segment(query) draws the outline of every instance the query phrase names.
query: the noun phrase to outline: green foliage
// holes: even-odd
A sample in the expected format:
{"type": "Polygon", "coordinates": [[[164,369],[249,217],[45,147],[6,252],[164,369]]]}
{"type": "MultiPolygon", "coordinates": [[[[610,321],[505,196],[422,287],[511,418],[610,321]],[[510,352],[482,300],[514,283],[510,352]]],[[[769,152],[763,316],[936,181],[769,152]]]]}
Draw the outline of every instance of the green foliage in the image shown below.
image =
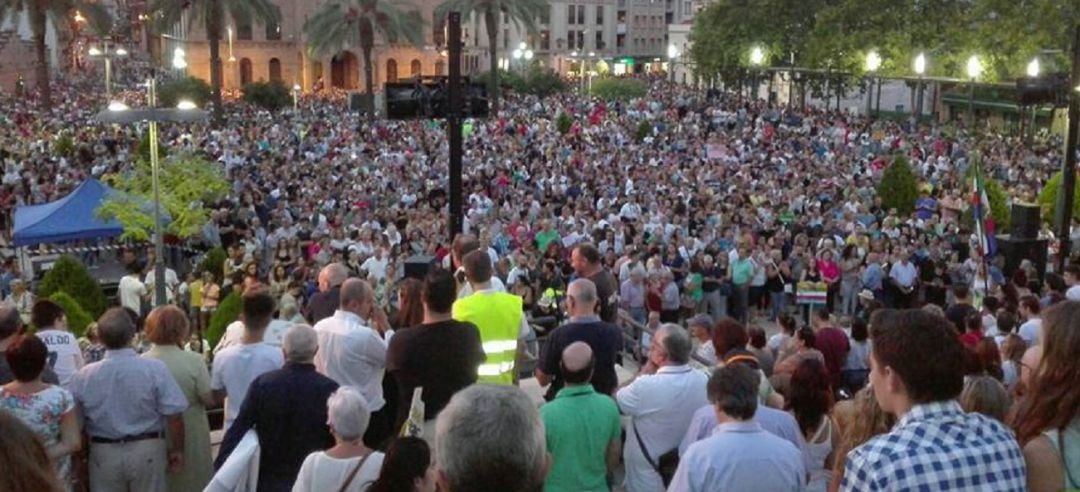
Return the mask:
{"type": "Polygon", "coordinates": [[[652,123],[648,121],[642,120],[638,125],[635,134],[636,139],[638,142],[642,142],[648,137],[652,135],[654,127],[652,123]]]}
{"type": "Polygon", "coordinates": [[[64,310],[67,320],[67,327],[77,338],[85,336],[86,329],[89,324],[94,322],[94,318],[85,310],[81,306],[77,300],[67,293],[63,291],[58,291],[47,297],[57,304],[64,310]]]}
{"type": "Polygon", "coordinates": [[[607,78],[593,82],[591,90],[592,95],[608,101],[613,100],[627,100],[644,97],[648,93],[648,88],[645,82],[637,79],[625,78],[607,78]]]}
{"type": "Polygon", "coordinates": [[[556,126],[560,134],[564,135],[569,132],[573,125],[573,120],[571,116],[564,112],[561,112],[558,116],[556,120],[556,126]]]}
{"type": "Polygon", "coordinates": [[[264,82],[260,81],[247,84],[243,88],[243,97],[244,101],[261,107],[271,111],[276,111],[291,104],[291,96],[288,88],[280,81],[264,82]]]}
{"type": "Polygon", "coordinates": [[[239,318],[242,307],[242,298],[238,291],[234,290],[220,302],[218,309],[214,312],[209,321],[209,325],[204,335],[208,342],[209,347],[215,347],[223,336],[228,325],[235,321],[239,318]]]}
{"type": "MultiPolygon", "coordinates": [[[[151,155],[149,132],[144,132],[140,137],[136,150],[136,157],[145,162],[150,162],[150,153],[151,155]]],[[[163,161],[169,154],[168,148],[161,139],[159,134],[158,145],[158,158],[163,161]]]]}
{"type": "MultiPolygon", "coordinates": [[[[1060,207],[1058,194],[1061,187],[1061,182],[1063,177],[1062,173],[1058,170],[1044,186],[1038,196],[1038,202],[1041,207],[1042,217],[1044,221],[1051,222],[1055,221],[1057,216],[1057,211],[1060,207]]],[[[1074,199],[1073,208],[1073,217],[1080,217],[1080,199],[1074,199]]],[[[1078,180],[1075,187],[1074,197],[1080,197],[1080,180],[1078,180]]]]}
{"type": "Polygon", "coordinates": [[[210,272],[214,274],[217,281],[221,281],[224,273],[224,264],[227,259],[227,255],[225,251],[222,247],[215,247],[207,251],[199,265],[198,272],[210,272]]]}
{"type": "Polygon", "coordinates": [[[69,132],[64,132],[57,136],[53,145],[53,152],[57,155],[66,157],[70,157],[74,153],[75,149],[74,141],[69,132]]]}
{"type": "Polygon", "coordinates": [[[59,258],[44,276],[38,287],[37,293],[40,297],[49,298],[58,293],[65,293],[73,298],[77,304],[85,309],[89,317],[95,318],[103,314],[107,307],[107,300],[102,288],[80,261],[70,255],[64,255],[59,258]]]}
{"type": "MultiPolygon", "coordinates": [[[[999,231],[1007,231],[1011,222],[1011,211],[1008,205],[1008,194],[998,181],[983,173],[982,178],[990,205],[990,213],[994,220],[995,229],[999,231]]],[[[975,165],[969,165],[964,177],[965,188],[961,193],[961,197],[970,197],[975,192],[971,188],[974,177],[975,165]]],[[[963,223],[970,228],[974,228],[974,210],[970,207],[964,212],[963,223]]]]}
{"type": "Polygon", "coordinates": [[[914,211],[916,201],[919,196],[917,179],[906,159],[902,156],[897,156],[885,170],[877,189],[877,195],[881,197],[883,205],[887,208],[895,208],[900,216],[908,216],[914,211]]]}
{"type": "Polygon", "coordinates": [[[179,101],[184,100],[190,101],[201,107],[205,107],[211,98],[211,86],[200,78],[187,77],[169,80],[161,84],[157,89],[158,102],[160,106],[170,108],[176,106],[179,101]]]}
{"type": "MultiPolygon", "coordinates": [[[[198,233],[210,218],[210,211],[204,204],[218,200],[227,192],[229,186],[219,166],[204,159],[190,154],[180,154],[162,162],[159,172],[162,215],[169,221],[165,226],[165,232],[185,239],[198,233]]],[[[105,220],[117,219],[123,226],[125,231],[120,238],[141,241],[149,240],[154,229],[152,172],[150,164],[143,160],[137,160],[132,170],[122,175],[108,175],[102,180],[119,192],[111,195],[97,208],[97,214],[105,220]]]]}

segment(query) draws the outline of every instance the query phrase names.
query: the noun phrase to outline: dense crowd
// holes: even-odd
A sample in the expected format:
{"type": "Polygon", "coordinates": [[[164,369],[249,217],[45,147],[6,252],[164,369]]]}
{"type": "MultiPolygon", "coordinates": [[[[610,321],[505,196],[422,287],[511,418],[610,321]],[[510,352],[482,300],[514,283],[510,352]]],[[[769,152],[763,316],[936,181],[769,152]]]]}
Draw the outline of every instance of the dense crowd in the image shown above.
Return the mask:
{"type": "MultiPolygon", "coordinates": [[[[31,453],[0,453],[17,474],[0,474],[4,490],[92,489],[210,490],[608,490],[620,469],[627,490],[1054,490],[1077,486],[1080,398],[1071,382],[1080,350],[1080,268],[1040,272],[1029,262],[1006,277],[999,257],[984,261],[963,218],[971,191],[963,176],[975,151],[1015,201],[1030,201],[1063,159],[1057,145],[923,126],[912,132],[900,124],[808,108],[790,108],[653,81],[647,98],[610,104],[565,94],[541,100],[510,94],[500,115],[466,125],[466,234],[446,238],[445,129],[432,122],[366,122],[344,112],[340,94],[305,98],[301,111],[270,114],[239,103],[228,107],[228,123],[218,130],[198,125],[163,129],[169,151],[197,152],[222,166],[231,187],[192,246],[227,250],[222,270],[192,271],[175,264],[166,277],[168,306],[153,308],[149,255],[130,249],[120,259],[131,272],[120,281],[117,302],[80,342],[66,327],[65,311],[49,300],[36,300],[17,264],[4,262],[0,316],[0,409],[0,435],[31,453]],[[892,159],[909,157],[923,193],[910,217],[883,207],[874,187],[892,159]],[[242,315],[210,350],[204,338],[212,312],[233,291],[242,298],[242,315]],[[526,361],[536,357],[535,381],[549,389],[540,410],[517,385],[526,361]],[[207,409],[224,405],[224,438],[213,463],[207,409]],[[641,372],[620,382],[616,364],[638,357],[641,372]],[[418,256],[426,267],[421,279],[405,276],[405,261],[418,256]],[[571,114],[572,127],[558,129],[557,114],[571,114]],[[539,354],[527,347],[536,330],[542,337],[539,354]],[[126,466],[137,455],[146,466],[126,466]]],[[[32,99],[7,99],[0,145],[4,167],[0,198],[7,231],[14,206],[57,200],[87,178],[128,171],[138,139],[135,128],[71,124],[90,117],[97,105],[75,84],[56,87],[67,98],[51,115],[32,110],[32,99]],[[58,157],[53,147],[60,133],[72,132],[75,149],[58,157]]]]}

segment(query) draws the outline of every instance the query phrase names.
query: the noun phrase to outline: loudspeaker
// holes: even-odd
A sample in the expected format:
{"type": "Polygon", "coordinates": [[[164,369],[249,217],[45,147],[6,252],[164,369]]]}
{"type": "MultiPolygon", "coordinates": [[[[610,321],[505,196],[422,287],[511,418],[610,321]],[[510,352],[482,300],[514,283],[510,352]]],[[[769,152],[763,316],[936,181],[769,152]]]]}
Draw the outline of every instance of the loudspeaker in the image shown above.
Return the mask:
{"type": "Polygon", "coordinates": [[[1049,241],[1045,239],[1014,238],[1008,235],[997,236],[997,243],[1000,254],[1006,259],[1003,271],[1007,278],[1011,278],[1012,274],[1018,269],[1022,261],[1026,259],[1033,263],[1041,278],[1046,269],[1048,258],[1048,251],[1049,241]]]}
{"type": "Polygon", "coordinates": [[[407,278],[414,278],[422,281],[426,276],[434,267],[436,260],[435,256],[419,255],[415,255],[406,259],[404,265],[404,276],[407,278]]]}
{"type": "Polygon", "coordinates": [[[363,94],[359,92],[350,92],[348,100],[349,100],[349,111],[359,112],[363,111],[364,107],[363,94]]]}
{"type": "Polygon", "coordinates": [[[1011,236],[1016,239],[1037,239],[1040,227],[1040,209],[1038,205],[1032,204],[1014,203],[1012,207],[1011,216],[1011,236]]]}

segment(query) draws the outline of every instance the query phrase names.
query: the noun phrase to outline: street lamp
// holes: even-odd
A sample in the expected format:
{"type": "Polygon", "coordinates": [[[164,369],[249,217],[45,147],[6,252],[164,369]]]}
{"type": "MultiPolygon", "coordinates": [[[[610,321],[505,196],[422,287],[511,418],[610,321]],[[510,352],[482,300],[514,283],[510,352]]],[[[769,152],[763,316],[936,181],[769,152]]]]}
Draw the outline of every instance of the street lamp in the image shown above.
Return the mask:
{"type": "Polygon", "coordinates": [[[971,82],[969,88],[968,124],[974,126],[974,92],[976,79],[980,76],[983,70],[983,67],[980,60],[976,55],[972,55],[968,60],[966,66],[966,72],[971,82]]]}
{"type": "MultiPolygon", "coordinates": [[[[750,53],[750,62],[755,67],[759,67],[764,63],[765,55],[763,50],[760,46],[755,46],[750,53]]],[[[757,73],[755,71],[751,85],[751,96],[756,99],[758,82],[756,77],[757,73]]]]}
{"type": "Polygon", "coordinates": [[[926,71],[927,65],[927,60],[925,54],[921,52],[915,58],[913,67],[915,72],[918,76],[917,88],[916,90],[918,97],[916,103],[916,107],[913,116],[915,121],[922,116],[923,110],[923,96],[922,91],[923,81],[923,77],[926,71]]]}
{"type": "Polygon", "coordinates": [[[186,53],[182,48],[178,47],[174,49],[174,52],[172,62],[173,67],[178,70],[184,70],[188,66],[186,60],[186,53]]]}
{"type": "Polygon", "coordinates": [[[671,82],[675,82],[674,64],[679,55],[678,49],[674,43],[668,45],[667,53],[669,60],[669,70],[671,82]]]}
{"type": "Polygon", "coordinates": [[[1033,78],[1039,77],[1041,69],[1040,64],[1038,58],[1034,58],[1027,66],[1026,72],[1028,77],[1033,78]]]}
{"type": "Polygon", "coordinates": [[[126,57],[128,53],[123,47],[114,48],[110,48],[108,40],[104,40],[101,49],[94,46],[90,47],[87,52],[91,58],[99,59],[103,59],[105,64],[105,84],[107,97],[111,96],[112,91],[111,74],[111,65],[114,58],[126,57]]]}
{"type": "MultiPolygon", "coordinates": [[[[875,51],[870,51],[866,57],[866,70],[871,75],[868,79],[869,85],[868,89],[867,108],[867,115],[869,116],[872,110],[873,90],[873,75],[880,67],[882,60],[879,54],[875,51]]],[[[878,84],[880,89],[880,81],[878,84]]]]}
{"type": "Polygon", "coordinates": [[[294,111],[298,111],[298,102],[299,94],[301,91],[301,87],[299,84],[295,84],[292,88],[292,93],[294,105],[294,111]]]}
{"type": "Polygon", "coordinates": [[[163,237],[160,202],[158,134],[157,122],[192,122],[204,120],[208,114],[204,111],[197,109],[195,104],[189,101],[180,101],[175,109],[156,108],[156,81],[151,78],[148,82],[148,93],[150,108],[133,109],[118,101],[110,102],[106,109],[96,114],[95,120],[102,123],[123,124],[130,124],[147,121],[148,125],[154,203],[155,263],[155,302],[156,306],[164,304],[166,298],[165,291],[165,269],[163,247],[163,237]]]}

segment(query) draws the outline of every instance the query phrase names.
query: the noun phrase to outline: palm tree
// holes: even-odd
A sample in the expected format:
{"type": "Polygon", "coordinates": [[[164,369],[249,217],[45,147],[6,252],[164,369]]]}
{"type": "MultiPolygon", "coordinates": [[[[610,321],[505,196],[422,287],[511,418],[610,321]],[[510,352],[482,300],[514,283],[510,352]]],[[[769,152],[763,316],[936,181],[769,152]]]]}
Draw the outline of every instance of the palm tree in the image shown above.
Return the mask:
{"type": "Polygon", "coordinates": [[[374,118],[374,103],[372,57],[375,35],[379,34],[391,44],[402,38],[417,48],[424,44],[424,21],[418,10],[409,5],[391,0],[345,0],[327,2],[306,21],[304,28],[308,41],[309,53],[315,57],[334,55],[353,46],[359,46],[364,63],[365,107],[369,118],[374,118]]]}
{"type": "Polygon", "coordinates": [[[445,19],[448,13],[455,11],[461,13],[463,17],[473,14],[483,16],[488,37],[488,49],[490,69],[489,80],[489,98],[491,102],[493,115],[498,109],[498,102],[497,35],[499,31],[499,14],[504,12],[519,30],[523,25],[528,33],[533,34],[538,31],[536,20],[551,8],[548,0],[446,0],[435,9],[435,15],[437,19],[445,19]]]}
{"type": "Polygon", "coordinates": [[[19,13],[27,12],[37,61],[36,76],[41,97],[40,102],[42,110],[51,110],[51,93],[48,48],[45,39],[48,21],[50,17],[58,32],[71,26],[76,10],[85,16],[94,32],[103,37],[107,35],[111,29],[112,21],[107,9],[100,4],[79,0],[0,0],[0,21],[10,19],[17,25],[19,13]]]}
{"type": "Polygon", "coordinates": [[[248,24],[254,20],[267,25],[280,21],[280,10],[271,0],[154,0],[150,10],[160,14],[159,27],[163,32],[180,22],[184,15],[190,15],[190,26],[202,23],[206,32],[210,56],[211,97],[213,104],[213,117],[215,124],[221,124],[223,120],[223,107],[221,91],[223,81],[220,45],[227,18],[239,24],[248,24]]]}

